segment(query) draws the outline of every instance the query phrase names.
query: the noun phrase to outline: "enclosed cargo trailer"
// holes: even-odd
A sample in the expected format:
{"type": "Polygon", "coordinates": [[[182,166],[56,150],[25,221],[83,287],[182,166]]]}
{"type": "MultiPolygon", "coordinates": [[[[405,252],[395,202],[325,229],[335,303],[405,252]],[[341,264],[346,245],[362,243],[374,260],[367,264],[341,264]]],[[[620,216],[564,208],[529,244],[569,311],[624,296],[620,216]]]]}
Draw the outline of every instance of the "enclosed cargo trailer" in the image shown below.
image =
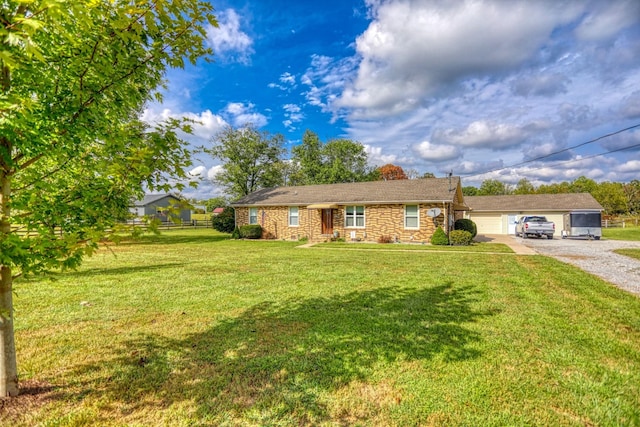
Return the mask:
{"type": "Polygon", "coordinates": [[[575,237],[585,237],[592,239],[599,240],[602,235],[602,220],[601,211],[591,211],[583,210],[581,211],[574,211],[564,214],[563,219],[564,223],[562,233],[562,238],[575,237]]]}

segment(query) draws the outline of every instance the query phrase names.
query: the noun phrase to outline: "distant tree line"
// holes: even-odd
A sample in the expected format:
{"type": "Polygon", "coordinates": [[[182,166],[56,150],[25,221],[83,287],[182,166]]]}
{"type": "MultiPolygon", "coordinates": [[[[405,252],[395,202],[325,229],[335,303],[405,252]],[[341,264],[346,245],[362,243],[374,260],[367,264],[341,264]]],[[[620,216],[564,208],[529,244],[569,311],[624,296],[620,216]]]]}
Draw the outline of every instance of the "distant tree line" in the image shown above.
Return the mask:
{"type": "Polygon", "coordinates": [[[466,186],[462,189],[465,196],[529,194],[589,193],[603,206],[606,214],[615,215],[629,214],[634,215],[640,214],[640,180],[633,180],[629,183],[611,182],[607,181],[599,183],[586,177],[582,176],[572,181],[541,185],[536,187],[526,178],[521,179],[515,186],[491,179],[483,181],[480,187],[466,186]]]}

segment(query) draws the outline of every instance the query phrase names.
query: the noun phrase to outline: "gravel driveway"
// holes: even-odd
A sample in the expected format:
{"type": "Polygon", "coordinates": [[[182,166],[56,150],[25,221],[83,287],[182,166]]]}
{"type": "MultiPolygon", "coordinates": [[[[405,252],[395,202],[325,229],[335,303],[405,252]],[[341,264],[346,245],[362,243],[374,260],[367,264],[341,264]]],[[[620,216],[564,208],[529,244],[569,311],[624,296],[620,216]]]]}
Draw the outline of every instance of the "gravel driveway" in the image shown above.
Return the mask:
{"type": "Polygon", "coordinates": [[[557,237],[552,240],[530,238],[526,239],[510,236],[517,242],[531,248],[539,254],[550,256],[574,265],[636,295],[640,295],[640,261],[635,259],[614,253],[613,250],[623,248],[640,248],[640,242],[633,241],[601,240],[571,239],[562,239],[557,237]]]}

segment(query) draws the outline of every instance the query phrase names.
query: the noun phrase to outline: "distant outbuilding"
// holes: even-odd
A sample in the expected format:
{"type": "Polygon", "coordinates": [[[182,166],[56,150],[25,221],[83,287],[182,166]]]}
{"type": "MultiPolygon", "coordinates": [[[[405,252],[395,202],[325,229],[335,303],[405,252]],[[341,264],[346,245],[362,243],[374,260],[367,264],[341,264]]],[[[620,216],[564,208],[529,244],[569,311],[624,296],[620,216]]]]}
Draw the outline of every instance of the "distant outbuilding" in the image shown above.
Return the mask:
{"type": "MultiPolygon", "coordinates": [[[[136,217],[139,218],[146,216],[159,219],[160,221],[167,222],[171,220],[169,214],[169,208],[178,203],[182,203],[182,200],[178,197],[172,194],[165,193],[163,194],[146,194],[143,199],[134,201],[129,211],[136,217]]],[[[191,222],[191,209],[187,208],[179,210],[178,218],[183,222],[191,222]]]]}

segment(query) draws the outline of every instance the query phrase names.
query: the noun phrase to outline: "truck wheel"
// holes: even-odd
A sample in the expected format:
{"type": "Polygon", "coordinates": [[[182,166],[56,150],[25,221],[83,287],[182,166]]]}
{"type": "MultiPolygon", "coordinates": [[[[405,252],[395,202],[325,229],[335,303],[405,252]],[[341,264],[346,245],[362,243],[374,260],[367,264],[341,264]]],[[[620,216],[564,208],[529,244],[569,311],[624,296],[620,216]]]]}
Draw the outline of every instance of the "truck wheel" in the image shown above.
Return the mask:
{"type": "Polygon", "coordinates": [[[554,239],[553,238],[553,235],[547,235],[547,239],[550,240],[554,239]]]}
{"type": "Polygon", "coordinates": [[[599,236],[595,236],[595,240],[600,240],[601,237],[599,236]]]}

